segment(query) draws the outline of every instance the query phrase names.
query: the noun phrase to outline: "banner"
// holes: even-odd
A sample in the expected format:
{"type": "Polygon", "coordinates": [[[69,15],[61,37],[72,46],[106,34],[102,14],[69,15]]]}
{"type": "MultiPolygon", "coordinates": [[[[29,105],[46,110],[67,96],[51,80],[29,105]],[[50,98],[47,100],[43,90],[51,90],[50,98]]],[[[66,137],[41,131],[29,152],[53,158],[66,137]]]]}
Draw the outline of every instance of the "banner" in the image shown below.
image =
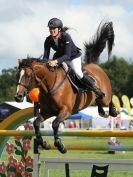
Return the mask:
{"type": "Polygon", "coordinates": [[[118,97],[115,95],[113,95],[112,100],[113,103],[116,108],[120,113],[121,110],[120,101],[118,97]]]}
{"type": "Polygon", "coordinates": [[[130,97],[130,102],[133,108],[133,96],[131,99],[130,97]]]}
{"type": "Polygon", "coordinates": [[[121,99],[123,103],[123,107],[125,107],[129,115],[131,112],[131,107],[129,99],[126,95],[123,95],[121,98],[121,99]]]}

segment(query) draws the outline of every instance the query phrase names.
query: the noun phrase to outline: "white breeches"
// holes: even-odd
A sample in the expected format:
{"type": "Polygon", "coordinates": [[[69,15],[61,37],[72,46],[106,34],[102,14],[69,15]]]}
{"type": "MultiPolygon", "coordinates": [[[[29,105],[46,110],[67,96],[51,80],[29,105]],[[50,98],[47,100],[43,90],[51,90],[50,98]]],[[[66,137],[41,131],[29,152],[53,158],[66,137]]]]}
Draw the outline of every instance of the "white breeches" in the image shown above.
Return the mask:
{"type": "Polygon", "coordinates": [[[81,57],[79,57],[74,59],[71,61],[66,63],[70,63],[69,64],[73,70],[74,70],[76,74],[79,78],[79,79],[83,78],[82,65],[81,61],[81,57]]]}

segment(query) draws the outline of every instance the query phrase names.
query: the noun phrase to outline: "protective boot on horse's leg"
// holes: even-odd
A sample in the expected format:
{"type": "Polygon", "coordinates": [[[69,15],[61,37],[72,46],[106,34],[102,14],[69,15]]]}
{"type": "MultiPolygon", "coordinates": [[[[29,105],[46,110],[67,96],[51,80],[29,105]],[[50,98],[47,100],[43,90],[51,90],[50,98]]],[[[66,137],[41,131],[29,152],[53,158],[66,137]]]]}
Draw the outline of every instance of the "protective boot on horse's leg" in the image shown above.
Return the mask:
{"type": "Polygon", "coordinates": [[[64,144],[62,143],[60,137],[59,139],[58,131],[60,123],[67,119],[70,115],[71,114],[67,111],[67,107],[66,106],[63,108],[62,109],[54,121],[53,120],[52,127],[54,131],[54,142],[55,148],[56,146],[61,153],[66,153],[67,151],[64,144]]]}
{"type": "Polygon", "coordinates": [[[105,112],[102,105],[99,101],[99,99],[96,99],[96,103],[98,107],[98,112],[101,117],[108,118],[109,115],[105,112]]]}
{"type": "Polygon", "coordinates": [[[54,142],[55,148],[56,146],[61,153],[66,153],[67,151],[64,145],[61,141],[61,140],[58,135],[58,131],[60,122],[59,123],[58,118],[57,118],[53,121],[52,126],[52,127],[54,131],[54,142]]]}
{"type": "MultiPolygon", "coordinates": [[[[43,141],[43,139],[41,135],[40,128],[40,124],[42,121],[42,117],[39,113],[38,116],[34,121],[33,123],[35,131],[37,145],[39,146],[39,145],[44,149],[49,150],[51,148],[49,144],[45,141],[43,141]]],[[[43,120],[44,122],[44,119],[43,120]]]]}
{"type": "Polygon", "coordinates": [[[111,101],[109,105],[109,115],[113,117],[117,117],[117,116],[119,113],[116,109],[112,101],[111,101]]]}
{"type": "Polygon", "coordinates": [[[101,90],[96,84],[92,78],[90,77],[88,76],[90,75],[85,74],[81,80],[86,87],[90,90],[90,89],[95,92],[95,93],[98,97],[98,98],[102,99],[105,95],[101,90]]]}

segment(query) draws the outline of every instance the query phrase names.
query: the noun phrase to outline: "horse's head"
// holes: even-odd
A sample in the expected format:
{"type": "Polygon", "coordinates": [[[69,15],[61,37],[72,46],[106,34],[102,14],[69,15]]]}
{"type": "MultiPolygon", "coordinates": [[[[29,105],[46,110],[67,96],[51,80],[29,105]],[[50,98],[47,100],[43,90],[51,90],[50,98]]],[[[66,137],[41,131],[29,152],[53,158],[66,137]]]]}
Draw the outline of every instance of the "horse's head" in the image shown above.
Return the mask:
{"type": "MultiPolygon", "coordinates": [[[[38,85],[44,92],[44,94],[50,93],[54,91],[59,88],[61,84],[62,86],[63,81],[58,81],[57,73],[57,69],[56,68],[51,70],[52,69],[48,67],[48,65],[43,63],[42,60],[34,58],[30,58],[26,59],[23,59],[19,61],[19,64],[17,76],[17,89],[15,97],[15,100],[18,102],[22,102],[24,98],[25,95],[38,85]]],[[[61,71],[63,70],[59,70],[59,72],[61,71]]],[[[61,79],[59,76],[59,80],[61,79]]],[[[63,72],[62,72],[63,74],[65,73],[63,72]]]]}
{"type": "Polygon", "coordinates": [[[28,92],[33,88],[35,87],[35,73],[32,66],[33,62],[33,60],[29,59],[21,59],[23,60],[19,60],[19,63],[17,77],[17,88],[16,92],[15,99],[17,102],[22,102],[27,93],[28,92]]]}

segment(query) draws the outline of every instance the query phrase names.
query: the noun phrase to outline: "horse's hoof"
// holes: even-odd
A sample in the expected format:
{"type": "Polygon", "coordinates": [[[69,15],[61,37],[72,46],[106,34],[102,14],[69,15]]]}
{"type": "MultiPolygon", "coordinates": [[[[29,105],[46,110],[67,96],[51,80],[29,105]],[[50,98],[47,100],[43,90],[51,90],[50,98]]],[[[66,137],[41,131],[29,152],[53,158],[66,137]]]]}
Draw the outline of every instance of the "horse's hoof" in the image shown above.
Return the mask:
{"type": "Polygon", "coordinates": [[[61,149],[57,149],[63,154],[64,154],[68,151],[67,150],[63,144],[62,143],[63,147],[61,149]]]}
{"type": "Polygon", "coordinates": [[[108,116],[109,116],[107,112],[103,112],[105,113],[99,113],[100,116],[104,118],[108,118],[108,116]]]}
{"type": "Polygon", "coordinates": [[[63,154],[64,154],[68,151],[67,150],[64,145],[64,144],[61,143],[60,146],[57,147],[60,153],[61,152],[63,154]]]}
{"type": "Polygon", "coordinates": [[[118,114],[116,113],[110,113],[110,116],[113,117],[117,117],[118,114]]]}
{"type": "Polygon", "coordinates": [[[113,117],[118,117],[116,116],[120,113],[114,109],[114,110],[109,112],[109,115],[113,117]]]}
{"type": "Polygon", "coordinates": [[[57,147],[60,152],[64,154],[65,153],[67,152],[67,148],[66,150],[65,146],[61,141],[61,139],[56,139],[54,143],[55,147],[57,147]]]}
{"type": "Polygon", "coordinates": [[[43,148],[46,150],[52,149],[51,148],[50,144],[45,141],[43,143],[43,148]]]}
{"type": "Polygon", "coordinates": [[[50,144],[48,144],[45,140],[44,142],[42,138],[38,138],[36,139],[38,147],[42,147],[40,148],[48,150],[51,148],[50,144]]]}

